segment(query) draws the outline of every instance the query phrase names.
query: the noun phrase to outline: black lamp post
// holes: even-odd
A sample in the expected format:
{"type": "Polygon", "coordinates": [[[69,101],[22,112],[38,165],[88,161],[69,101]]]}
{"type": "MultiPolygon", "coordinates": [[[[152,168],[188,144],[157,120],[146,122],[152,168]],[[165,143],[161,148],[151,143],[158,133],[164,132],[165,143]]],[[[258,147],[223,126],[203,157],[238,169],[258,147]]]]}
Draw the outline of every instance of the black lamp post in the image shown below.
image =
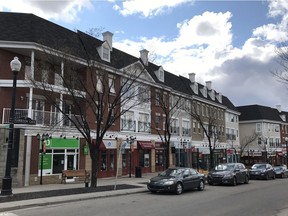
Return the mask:
{"type": "Polygon", "coordinates": [[[286,166],[288,169],[288,139],[286,136],[285,140],[286,148],[286,166]]]}
{"type": "Polygon", "coordinates": [[[12,184],[11,169],[12,149],[14,145],[14,130],[15,110],[16,90],[17,79],[17,75],[21,68],[21,63],[16,56],[14,59],[10,62],[10,66],[13,73],[13,82],[12,101],[9,120],[9,132],[8,145],[6,162],[6,166],[5,175],[2,180],[2,184],[1,195],[7,196],[8,195],[12,195],[12,184]]]}
{"type": "Polygon", "coordinates": [[[130,136],[131,137],[127,137],[126,141],[128,142],[130,146],[129,155],[129,178],[131,178],[132,168],[132,142],[133,144],[136,139],[136,137],[130,136]]]}
{"type": "Polygon", "coordinates": [[[46,152],[46,141],[50,138],[48,134],[42,134],[42,135],[41,137],[39,133],[37,134],[37,138],[41,143],[41,152],[40,150],[41,155],[40,174],[40,185],[42,185],[43,173],[43,156],[46,152]]]}

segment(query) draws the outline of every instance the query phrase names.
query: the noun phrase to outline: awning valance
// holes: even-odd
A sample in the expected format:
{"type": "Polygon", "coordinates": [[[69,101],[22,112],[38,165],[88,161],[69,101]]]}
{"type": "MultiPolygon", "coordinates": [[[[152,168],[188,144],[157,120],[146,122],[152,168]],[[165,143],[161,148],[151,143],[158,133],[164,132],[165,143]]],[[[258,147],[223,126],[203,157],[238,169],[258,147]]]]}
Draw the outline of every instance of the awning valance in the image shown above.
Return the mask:
{"type": "Polygon", "coordinates": [[[138,141],[138,144],[141,149],[154,149],[155,148],[153,144],[151,142],[147,141],[138,141]]]}

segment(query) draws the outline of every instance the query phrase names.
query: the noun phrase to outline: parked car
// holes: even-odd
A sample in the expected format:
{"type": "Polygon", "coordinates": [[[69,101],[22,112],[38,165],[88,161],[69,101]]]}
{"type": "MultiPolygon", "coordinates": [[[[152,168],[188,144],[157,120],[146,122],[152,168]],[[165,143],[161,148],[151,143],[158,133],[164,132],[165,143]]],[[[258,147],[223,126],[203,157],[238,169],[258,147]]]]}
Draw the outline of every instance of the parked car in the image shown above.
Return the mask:
{"type": "Polygon", "coordinates": [[[271,178],[274,179],[276,178],[276,175],[272,166],[271,164],[266,163],[254,164],[251,168],[249,174],[250,172],[250,179],[265,179],[267,180],[271,178]]]}
{"type": "Polygon", "coordinates": [[[288,178],[288,170],[286,166],[287,165],[276,165],[278,166],[274,166],[274,169],[273,167],[276,177],[279,178],[288,178]]]}
{"type": "Polygon", "coordinates": [[[180,194],[185,190],[191,190],[196,188],[200,191],[203,191],[205,187],[205,181],[206,179],[204,174],[199,173],[195,170],[191,168],[186,168],[180,167],[182,168],[170,168],[158,174],[159,175],[150,179],[147,185],[148,190],[152,192],[152,193],[159,192],[175,192],[176,194],[180,194]]]}
{"type": "Polygon", "coordinates": [[[207,180],[209,185],[218,184],[229,184],[235,186],[239,183],[243,183],[248,184],[249,182],[249,173],[248,169],[246,169],[245,165],[241,163],[223,163],[225,164],[220,164],[214,167],[208,174],[207,180]]]}

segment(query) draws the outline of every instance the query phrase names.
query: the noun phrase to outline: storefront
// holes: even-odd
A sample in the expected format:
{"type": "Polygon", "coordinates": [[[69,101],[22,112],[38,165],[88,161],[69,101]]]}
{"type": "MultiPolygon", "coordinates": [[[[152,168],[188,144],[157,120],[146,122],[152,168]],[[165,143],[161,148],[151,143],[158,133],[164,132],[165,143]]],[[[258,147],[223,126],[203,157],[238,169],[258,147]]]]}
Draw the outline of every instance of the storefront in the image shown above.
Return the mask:
{"type": "Polygon", "coordinates": [[[166,156],[165,151],[165,147],[164,143],[160,142],[156,142],[155,145],[155,170],[156,172],[163,171],[165,168],[166,156]]]}
{"type": "MultiPolygon", "coordinates": [[[[63,170],[75,170],[79,169],[79,141],[80,140],[76,139],[51,138],[44,141],[45,142],[43,146],[45,153],[40,153],[39,155],[38,172],[38,176],[41,176],[41,166],[42,168],[42,175],[44,176],[57,174],[61,174],[63,170]]],[[[42,147],[42,141],[40,141],[40,150],[42,147]]]]}
{"type": "Polygon", "coordinates": [[[133,140],[133,142],[123,141],[121,144],[120,150],[121,158],[120,156],[121,162],[120,164],[119,162],[119,169],[123,170],[122,171],[122,175],[124,176],[126,175],[130,175],[134,174],[136,165],[138,164],[137,151],[137,146],[133,140]]]}
{"type": "Polygon", "coordinates": [[[99,163],[98,172],[98,177],[111,177],[116,175],[117,155],[117,144],[115,140],[103,140],[103,141],[100,146],[99,158],[98,165],[99,163]]]}
{"type": "Polygon", "coordinates": [[[139,165],[142,169],[143,174],[144,173],[147,173],[152,172],[151,167],[152,166],[151,159],[152,154],[151,153],[152,149],[155,149],[155,147],[152,142],[146,141],[138,141],[138,153],[139,165]]]}
{"type": "Polygon", "coordinates": [[[175,165],[178,167],[191,167],[191,142],[184,142],[176,141],[172,143],[172,147],[176,148],[175,149],[175,165]]]}

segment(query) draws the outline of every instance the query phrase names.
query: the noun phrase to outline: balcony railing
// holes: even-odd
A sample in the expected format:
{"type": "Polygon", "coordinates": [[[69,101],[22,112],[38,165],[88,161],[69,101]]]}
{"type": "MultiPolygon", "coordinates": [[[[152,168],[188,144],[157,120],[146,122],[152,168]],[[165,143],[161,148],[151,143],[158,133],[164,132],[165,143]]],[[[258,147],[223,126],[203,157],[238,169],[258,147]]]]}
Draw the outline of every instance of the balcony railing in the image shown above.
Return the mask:
{"type": "Polygon", "coordinates": [[[150,130],[151,126],[149,122],[142,122],[138,121],[138,132],[141,132],[150,133],[150,130]]]}
{"type": "MultiPolygon", "coordinates": [[[[75,126],[69,119],[64,117],[65,118],[60,119],[60,113],[56,112],[43,111],[37,110],[32,110],[32,115],[31,119],[36,121],[36,125],[49,126],[57,126],[55,125],[66,127],[75,127],[75,126]]],[[[19,119],[28,117],[28,109],[15,109],[15,119],[19,119]]],[[[3,111],[2,120],[2,124],[8,124],[9,122],[10,112],[10,108],[4,108],[3,111]]],[[[81,117],[78,115],[70,114],[69,118],[70,117],[73,121],[74,120],[81,117]]]]}
{"type": "Polygon", "coordinates": [[[129,120],[121,119],[121,130],[128,131],[134,131],[135,133],[136,129],[136,126],[135,121],[131,120],[129,120]]]}

